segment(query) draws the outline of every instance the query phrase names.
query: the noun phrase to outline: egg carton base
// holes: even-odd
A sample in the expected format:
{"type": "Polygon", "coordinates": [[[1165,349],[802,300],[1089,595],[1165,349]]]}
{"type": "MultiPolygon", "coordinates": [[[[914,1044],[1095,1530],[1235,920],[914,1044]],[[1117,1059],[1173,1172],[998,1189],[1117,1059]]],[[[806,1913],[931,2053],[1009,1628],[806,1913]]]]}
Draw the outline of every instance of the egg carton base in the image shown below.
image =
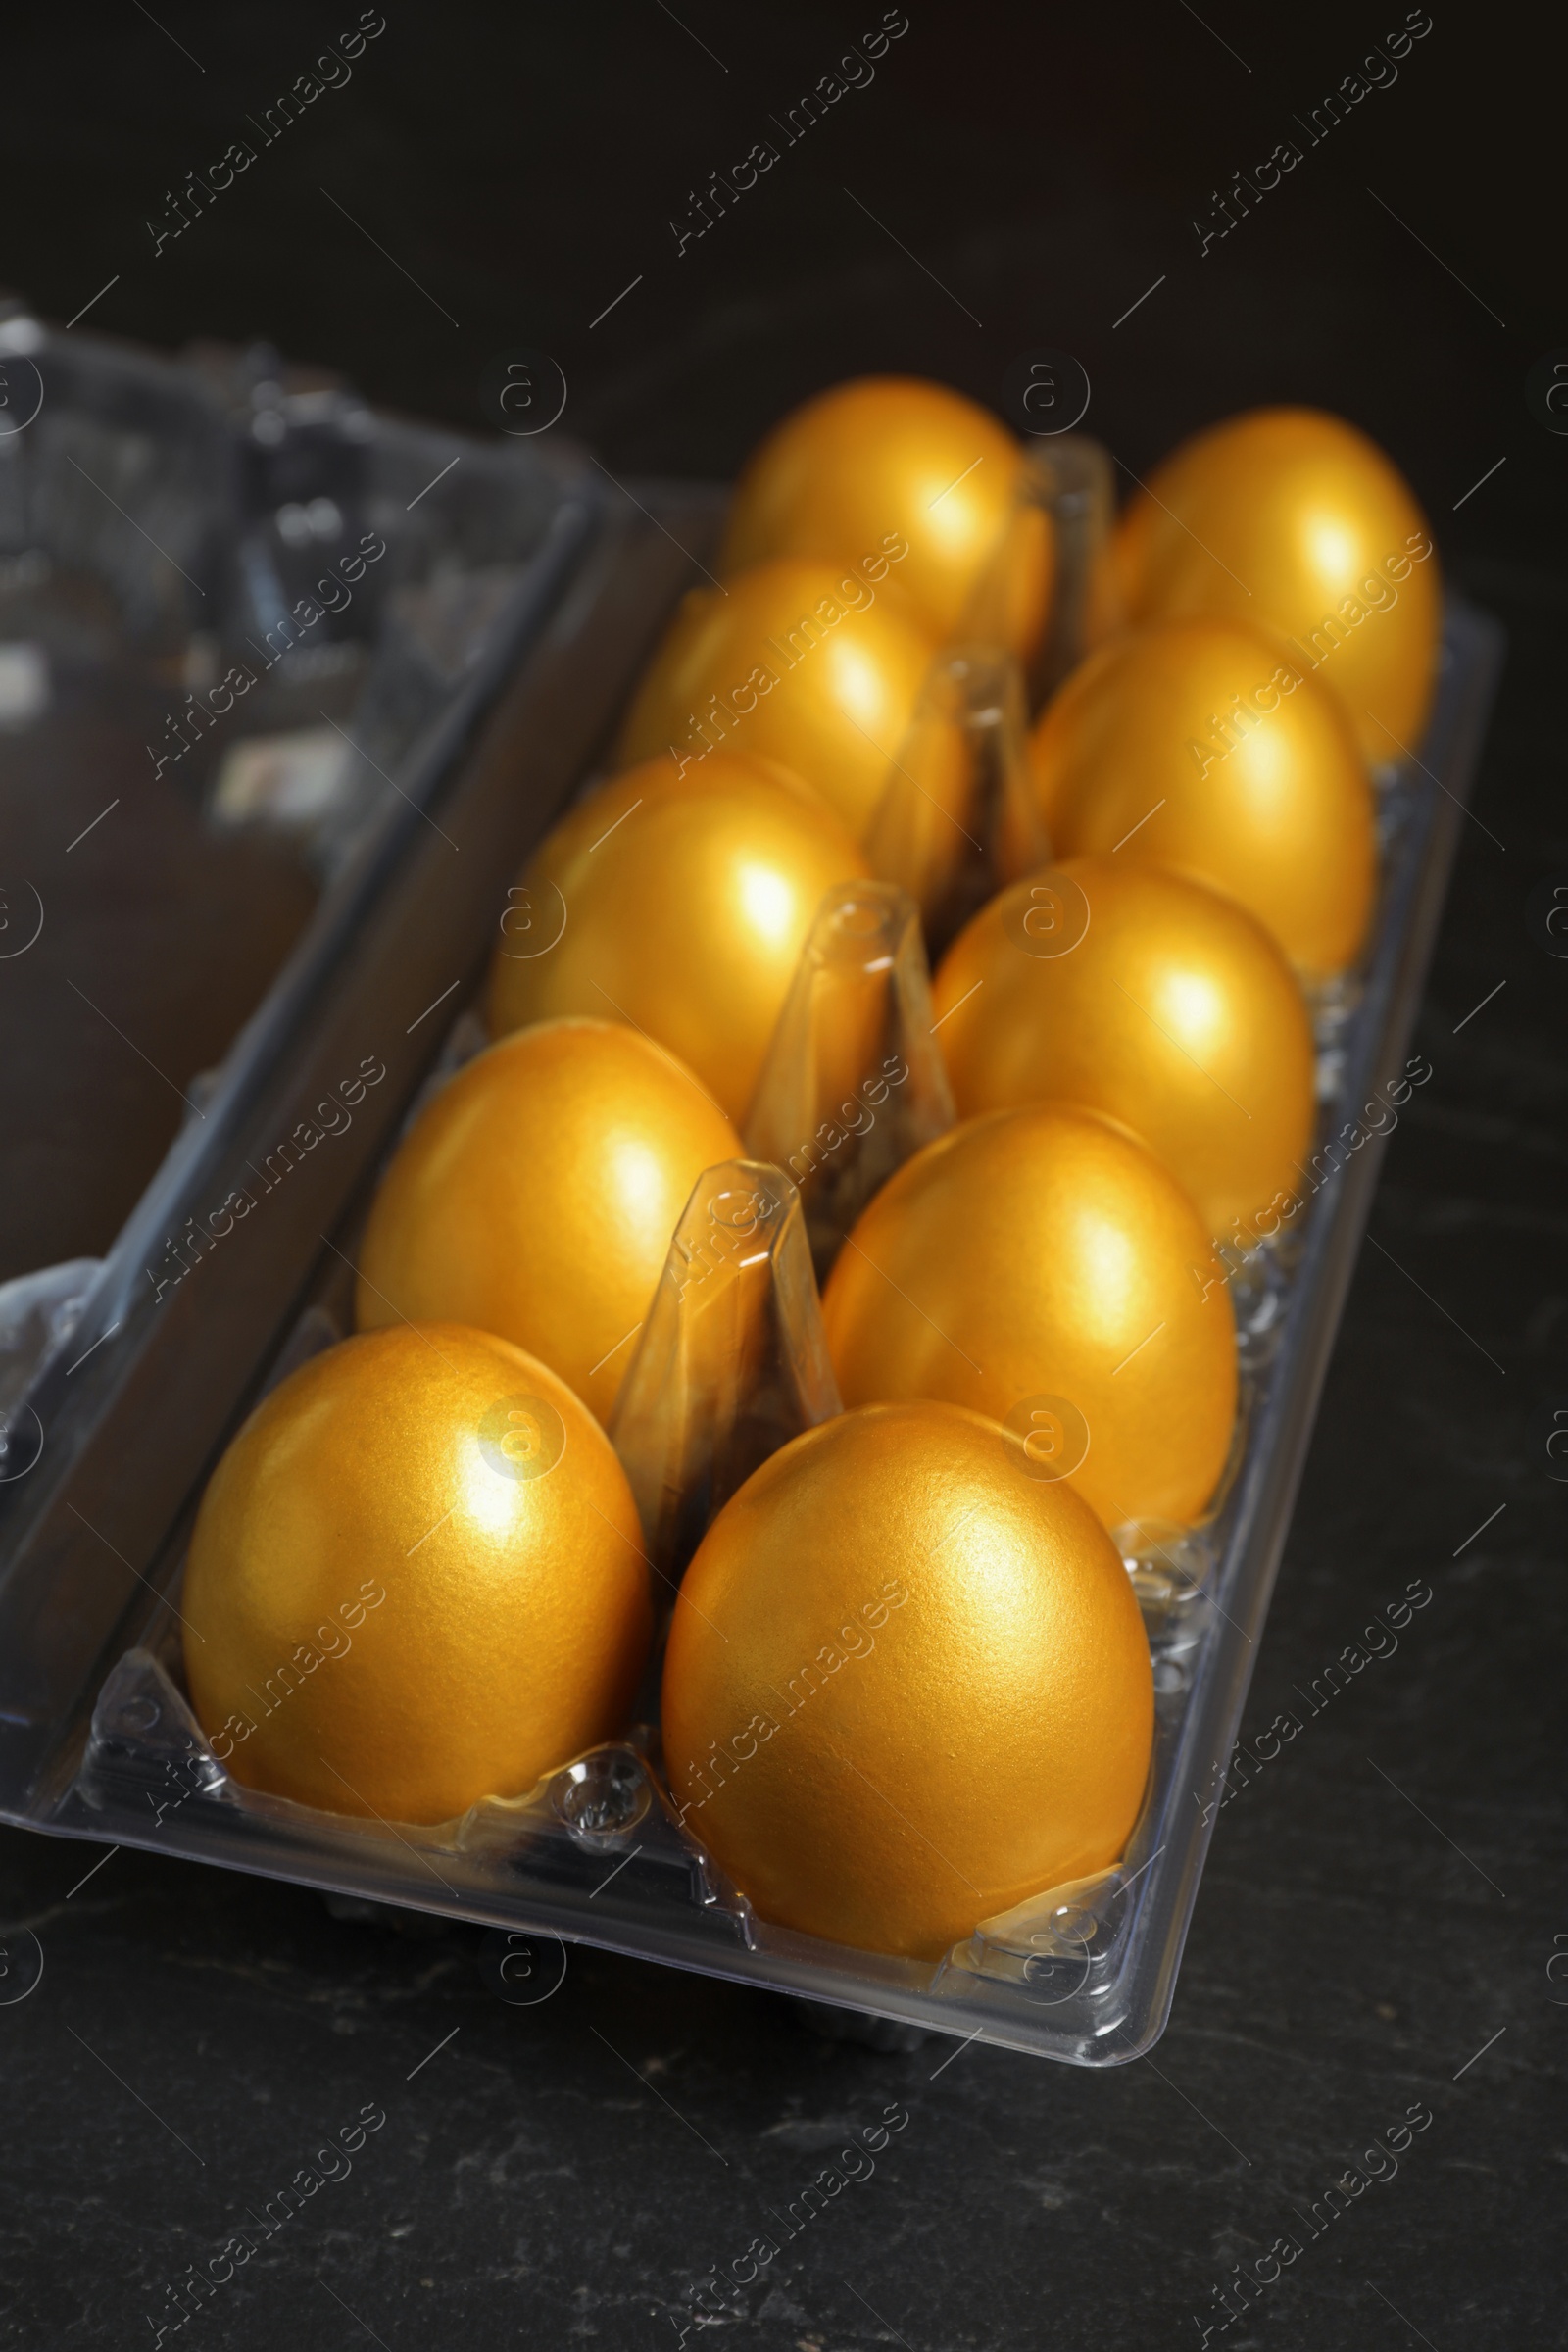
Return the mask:
{"type": "MultiPolygon", "coordinates": [[[[1300,1222],[1289,1239],[1238,1264],[1233,1285],[1249,1403],[1228,1494],[1200,1538],[1179,1530],[1128,1553],[1155,1653],[1156,1747],[1148,1802],[1120,1869],[984,1924],[935,1965],[835,1946],[759,1922],[666,1818],[656,1788],[645,1822],[590,1847],[537,1796],[474,1810],[503,1824],[466,1845],[425,1831],[413,1848],[383,1828],[232,1792],[163,1666],[145,1650],[122,1654],[102,1689],[92,1737],[51,1800],[8,1816],[59,1834],[180,1853],[346,1895],[677,1965],[914,2031],[965,2035],[1080,2066],[1125,2063],[1150,2048],[1162,2032],[1347,1287],[1358,1252],[1386,1129],[1359,1115],[1404,1055],[1502,651],[1497,627],[1454,599],[1448,607],[1437,706],[1420,760],[1383,782],[1385,867],[1373,938],[1355,984],[1321,1011],[1323,1126],[1300,1222]],[[157,1698],[160,1718],[137,1723],[124,1706],[157,1698]]],[[[611,1752],[648,1764],[635,1743],[611,1752]]]]}

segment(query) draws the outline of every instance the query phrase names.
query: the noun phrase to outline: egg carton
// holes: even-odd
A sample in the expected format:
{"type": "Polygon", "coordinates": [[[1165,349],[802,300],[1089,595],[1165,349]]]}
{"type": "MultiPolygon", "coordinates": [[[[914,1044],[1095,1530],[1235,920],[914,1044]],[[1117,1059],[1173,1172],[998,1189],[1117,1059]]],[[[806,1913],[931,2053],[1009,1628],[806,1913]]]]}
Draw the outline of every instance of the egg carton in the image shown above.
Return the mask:
{"type": "MultiPolygon", "coordinates": [[[[1230,1265],[1244,1396],[1226,1480],[1202,1525],[1118,1531],[1153,1658],[1156,1740],[1144,1810],[1119,1864],[984,1922],[935,1963],[831,1944],[762,1921],[677,1817],[663,1782],[651,1678],[628,1737],[563,1762],[526,1794],[487,1798],[455,1823],[413,1826],[330,1815],[241,1788],[205,1738],[183,1691],[177,1616],[183,1559],[205,1478],[245,1411],[294,1366],[352,1328],[352,1262],[376,1177],[413,1104],[480,1040],[469,1008],[489,947],[485,918],[561,797],[552,785],[516,786],[520,751],[572,745],[582,773],[686,574],[630,513],[552,619],[555,673],[503,697],[488,725],[421,780],[420,807],[479,849],[480,877],[456,883],[450,852],[424,828],[341,928],[278,1053],[215,1093],[200,1149],[146,1201],[61,1345],[59,1298],[12,1302],[55,1350],[28,1395],[40,1445],[0,1499],[0,1816],[49,1833],[175,1853],[316,1886],[337,1900],[481,1923],[525,1948],[581,1941],[799,1996],[824,2017],[852,2013],[1092,2066],[1137,2057],[1161,2032],[1346,1290],[1369,1206],[1386,1122],[1362,1111],[1400,1072],[1501,653],[1494,624],[1451,599],[1436,705],[1420,760],[1380,777],[1382,878],[1376,920],[1360,970],[1317,1005],[1321,1127],[1313,1189],[1289,1238],[1230,1265]],[[137,1258],[315,1114],[316,1140],[259,1199],[254,1223],[203,1255],[187,1280],[149,1306],[137,1258]],[[129,1328],[78,1371],[64,1360],[109,1334],[119,1308],[129,1328]],[[368,1061],[348,1128],[327,1113],[368,1061]]],[[[710,1172],[696,1188],[621,1392],[613,1428],[667,1592],[711,1513],[764,1454],[838,1404],[818,1326],[816,1281],[870,1190],[953,1116],[932,1034],[921,926],[896,887],[858,884],[825,906],[805,954],[745,1135],[749,1158],[710,1172]],[[846,1019],[865,1069],[907,1071],[880,1102],[844,1083],[846,1019]]],[[[1018,738],[985,663],[950,647],[942,692],[956,692],[991,811],[1004,810],[1018,738]]],[[[701,562],[716,539],[721,497],[639,483],[638,496],[701,562]]]]}
{"type": "MultiPolygon", "coordinates": [[[[485,1799],[454,1824],[354,1822],[239,1788],[189,1712],[178,1642],[182,1562],[206,1475],[256,1398],[354,1324],[350,1269],[375,1179],[411,1112],[483,1041],[472,1007],[509,881],[602,747],[678,592],[714,553],[725,501],[717,489],[638,482],[635,499],[582,498],[572,543],[497,621],[479,586],[455,617],[397,604],[396,627],[418,634],[421,676],[462,688],[401,711],[391,662],[377,712],[390,787],[376,811],[314,804],[311,775],[211,777],[215,822],[300,824],[330,887],[314,932],[219,1072],[193,1090],[193,1115],[108,1258],[44,1270],[0,1294],[0,1818],[57,1835],[146,1847],[315,1886],[339,1902],[481,1922],[518,1945],[581,1941],[798,1995],[824,2018],[868,2017],[1096,2066],[1138,2056],[1162,2031],[1219,1795],[1388,1123],[1372,1110],[1398,1076],[1500,657],[1496,626],[1450,599],[1436,706],[1420,760],[1379,776],[1383,889],[1362,968],[1317,1002],[1321,1124],[1310,1199],[1287,1237],[1227,1264],[1245,1394],[1228,1472],[1203,1525],[1118,1531],[1154,1657],[1156,1735],[1148,1798],[1120,1865],[980,1925],[936,1964],[826,1944],[760,1920],[681,1823],[664,1791],[651,1674],[628,1738],[563,1762],[528,1793],[485,1799]],[[253,1195],[243,1223],[213,1213],[241,1187],[253,1195]]],[[[859,883],[822,907],[744,1130],[748,1155],[698,1182],[621,1392],[613,1427],[666,1593],[720,1500],[776,1446],[836,1408],[814,1287],[876,1183],[954,1117],[932,1030],[922,928],[901,888],[859,883]]],[[[1051,505],[1058,549],[1054,623],[1027,685],[988,637],[984,587],[961,641],[938,656],[916,724],[956,724],[968,749],[968,848],[956,859],[934,851],[929,813],[890,776],[876,861],[913,885],[938,944],[978,903],[1031,819],[1021,754],[1027,708],[1078,659],[1101,599],[1110,473],[1095,444],[1066,434],[1033,459],[1021,496],[1051,505]]],[[[120,464],[112,433],[156,415],[165,388],[140,359],[111,387],[12,321],[53,378],[52,431],[74,404],[92,413],[71,448],[120,464]]],[[[103,561],[143,633],[179,642],[177,588],[119,533],[103,561]]],[[[291,413],[263,378],[251,406],[325,442],[312,463],[347,466],[338,523],[362,489],[355,408],[291,413]]],[[[260,547],[278,582],[327,517],[267,479],[260,547]]],[[[127,512],[144,482],[195,572],[215,532],[177,511],[179,474],[127,465],[127,512]]],[[[72,486],[54,511],[61,559],[90,554],[86,508],[72,486]]],[[[392,439],[411,495],[423,444],[392,439]]],[[[234,590],[272,594],[256,564],[234,590]]]]}

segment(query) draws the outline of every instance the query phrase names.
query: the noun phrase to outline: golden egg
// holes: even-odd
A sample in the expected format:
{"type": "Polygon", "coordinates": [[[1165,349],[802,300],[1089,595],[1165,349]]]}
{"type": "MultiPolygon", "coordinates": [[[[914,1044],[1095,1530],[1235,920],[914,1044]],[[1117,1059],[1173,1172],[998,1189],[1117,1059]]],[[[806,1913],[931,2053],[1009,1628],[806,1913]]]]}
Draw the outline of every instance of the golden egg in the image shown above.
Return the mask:
{"type": "Polygon", "coordinates": [[[449,1323],[393,1326],[331,1348],[289,1376],[252,1414],[220,1462],[200,1505],[182,1593],[185,1667],[194,1709],[216,1751],[242,1784],[329,1811],[422,1824],[449,1821],[485,1796],[521,1795],[546,1772],[622,1730],[649,1645],[651,1611],[639,1523],[628,1484],[609,1441],[573,1393],[547,1366],[498,1337],[449,1323]]]}
{"type": "Polygon", "coordinates": [[[937,651],[937,640],[878,587],[876,568],[791,558],[761,563],[718,587],[690,592],[642,680],[622,732],[619,757],[628,763],[667,752],[687,776],[724,751],[780,762],[821,796],[858,842],[867,838],[890,781],[904,768],[916,788],[961,820],[967,802],[968,762],[956,724],[924,725],[911,738],[918,703],[937,651]]]}
{"type": "MultiPolygon", "coordinates": [[[[680,1056],[736,1126],[743,1123],[807,935],[829,888],[866,876],[865,859],[834,815],[797,782],[739,757],[718,753],[681,776],[668,759],[653,760],[595,791],[545,840],[525,870],[492,966],[488,1002],[490,1026],[499,1033],[553,1015],[590,1014],[630,1024],[680,1056]]],[[[711,1151],[705,1165],[730,1154],[711,1151]]]]}
{"type": "Polygon", "coordinates": [[[609,1416],[683,1208],[701,1172],[741,1152],[734,1130],[688,1070],[659,1045],[614,1021],[567,1018],[544,1022],[508,1037],[466,1065],[428,1103],[399,1147],[375,1196],[361,1253],[355,1314],[362,1329],[440,1318],[494,1332],[546,1362],[603,1421],[609,1416]]]}
{"type": "Polygon", "coordinates": [[[1115,858],[1071,858],[1016,883],[987,904],[954,942],[935,976],[933,1008],[959,1117],[1056,1100],[1102,1113],[1137,1135],[1182,1184],[1214,1235],[1230,1237],[1238,1220],[1249,1248],[1255,1218],[1282,1219],[1277,1196],[1295,1192],[1315,1120],[1315,1049],[1303,995],[1275,942],[1243,906],[1176,874],[1123,864],[1115,858]]]}
{"type": "Polygon", "coordinates": [[[1115,535],[1116,570],[1131,618],[1237,618],[1266,624],[1285,639],[1284,656],[1336,692],[1367,759],[1392,761],[1418,748],[1436,677],[1442,600],[1441,572],[1427,522],[1402,476],[1371,440],[1341,418],[1305,408],[1251,411],[1199,434],[1177,448],[1131,502],[1115,535]]]}
{"type": "Polygon", "coordinates": [[[1377,879],[1375,813],[1366,766],[1336,700],[1251,623],[1220,620],[1169,621],[1117,637],[1084,661],[1047,707],[1030,738],[1030,765],[1055,854],[1114,854],[1118,862],[1174,869],[1241,902],[1265,925],[1303,979],[1322,980],[1354,961],[1370,919],[1377,879]]]}
{"type": "Polygon", "coordinates": [[[871,377],[841,384],[796,408],[760,444],[740,477],[731,507],[721,567],[729,572],[780,556],[847,563],[904,548],[889,577],[927,628],[942,643],[994,628],[1003,644],[1025,657],[1041,636],[1051,588],[1053,545],[1046,514],[1028,495],[1028,478],[1019,444],[990,413],[945,386],[912,378],[871,377]]]}
{"type": "Polygon", "coordinates": [[[1230,1447],[1238,1390],[1234,1321],[1224,1285],[1214,1285],[1210,1234],[1185,1192],[1143,1146],[1096,1114],[1057,1103],[971,1118],[920,1151],[898,1171],[862,1213],[836,1262],[823,1298],[827,1343],[846,1405],[928,1396],[970,1407],[1019,1430],[1041,1458],[1067,1476],[1108,1528],[1142,1517],[1193,1522],[1213,1494],[1230,1447]]]}
{"type": "Polygon", "coordinates": [[[768,1921],[871,1950],[935,1959],[986,1918],[1118,1860],[1142,1806],[1152,1745],[1152,1689],[1149,1647],[1127,1574],[1103,1528],[1064,1483],[1039,1477],[1020,1437],[955,1406],[919,1400],[848,1412],[798,1438],[759,1469],[716,1518],[688,1568],[674,1617],[663,1676],[662,1738],[670,1787],[687,1826],[768,1921]]]}

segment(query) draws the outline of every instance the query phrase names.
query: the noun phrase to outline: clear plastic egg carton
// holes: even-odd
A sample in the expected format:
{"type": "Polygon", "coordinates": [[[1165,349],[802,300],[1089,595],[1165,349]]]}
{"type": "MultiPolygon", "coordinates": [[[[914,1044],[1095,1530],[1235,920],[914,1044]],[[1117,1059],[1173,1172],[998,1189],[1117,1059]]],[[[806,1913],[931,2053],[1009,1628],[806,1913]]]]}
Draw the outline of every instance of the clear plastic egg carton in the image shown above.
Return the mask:
{"type": "MultiPolygon", "coordinates": [[[[121,1365],[121,1383],[28,1516],[0,1520],[0,1813],[51,1833],[140,1845],[317,1886],[330,1896],[480,1922],[514,1938],[520,1966],[550,1978],[549,1940],[581,1941],[778,1990],[818,2005],[1088,2065],[1120,2063],[1150,2047],[1161,2032],[1345,1294],[1369,1205],[1383,1137],[1423,1074],[1405,1051],[1501,652],[1495,625],[1454,601],[1447,611],[1440,692],[1420,761],[1379,777],[1384,863],[1377,921],[1361,970],[1319,1005],[1321,1130],[1296,1205],[1264,1244],[1218,1262],[1237,1315],[1243,1399],[1229,1469],[1205,1524],[1117,1531],[1151,1640],[1156,1697],[1155,1752],[1143,1812],[1120,1866],[985,1921],[935,1964],[826,1943],[762,1921],[677,1820],[662,1782],[653,1670],[627,1739],[564,1762],[527,1795],[488,1799],[438,1828],[329,1815],[240,1788],[201,1732],[181,1687],[178,1609],[180,1569],[205,1477],[243,1412],[294,1366],[352,1329],[352,1260],[377,1172],[412,1110],[483,1038],[467,1005],[495,938],[441,893],[427,848],[350,939],[358,956],[297,1029],[285,1095],[297,1107],[361,1056],[383,1061],[388,1080],[328,1193],[301,1166],[276,1210],[272,1253],[224,1245],[170,1322],[121,1365]],[[458,973],[436,1022],[394,952],[416,928],[458,973]]],[[[819,916],[746,1135],[752,1158],[708,1172],[687,1208],[612,1425],[666,1595],[712,1511],[776,1445],[837,1408],[813,1280],[874,1183],[952,1115],[930,1036],[924,953],[910,903],[888,885],[849,889],[819,916]],[[795,1181],[789,1139],[816,1131],[812,1038],[822,990],[874,969],[883,975],[881,1049],[907,1068],[894,1106],[826,1177],[795,1181]]],[[[613,568],[592,593],[619,605],[623,642],[649,642],[680,580],[629,587],[613,568]]],[[[475,760],[455,808],[504,802],[510,777],[500,749],[475,760]]],[[[697,561],[710,550],[720,501],[662,507],[697,561]]],[[[490,882],[494,899],[551,811],[538,808],[490,882]]],[[[252,1108],[224,1149],[261,1140],[276,1108],[252,1108]]]]}

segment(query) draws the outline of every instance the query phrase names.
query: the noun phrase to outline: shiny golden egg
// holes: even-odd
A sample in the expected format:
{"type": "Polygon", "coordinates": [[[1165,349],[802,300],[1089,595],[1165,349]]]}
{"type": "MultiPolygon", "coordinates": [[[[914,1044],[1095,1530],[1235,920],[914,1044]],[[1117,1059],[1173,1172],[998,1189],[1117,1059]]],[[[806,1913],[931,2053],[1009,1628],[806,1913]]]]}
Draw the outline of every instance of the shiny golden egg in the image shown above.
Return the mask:
{"type": "Polygon", "coordinates": [[[1012,885],[980,910],[951,946],[933,984],[936,1025],[960,1118],[1054,1100],[1098,1112],[1133,1132],[1179,1181],[1214,1234],[1253,1247],[1254,1218],[1278,1231],[1315,1125],[1315,1049],[1306,1002],[1277,944],[1241,905],[1178,875],[1103,857],[1068,859],[1012,885]]]}
{"type": "Polygon", "coordinates": [[[1252,623],[1220,619],[1164,622],[1115,638],[1083,662],[1046,708],[1030,738],[1030,765],[1055,855],[1113,854],[1119,863],[1171,868],[1240,901],[1266,926],[1303,980],[1323,980],[1355,961],[1367,930],[1377,880],[1376,816],[1366,764],[1336,700],[1252,623]]]}
{"type": "Polygon", "coordinates": [[[519,1030],[466,1063],[428,1103],[400,1145],[376,1192],[360,1256],[355,1314],[362,1330],[439,1318],[494,1332],[546,1362],[603,1421],[610,1413],[685,1203],[703,1170],[740,1153],[739,1138],[688,1069],[653,1041],[614,1021],[564,1017],[519,1030]]]}
{"type": "Polygon", "coordinates": [[[628,1484],[610,1443],[573,1392],[541,1362],[498,1337],[450,1323],[401,1324],[348,1341],[310,1360],[266,1396],[222,1456],[200,1506],[183,1584],[184,1660],[193,1706],[216,1753],[243,1785],[333,1812],[426,1824],[453,1820],[482,1797],[524,1794],[543,1774],[623,1729],[649,1644],[651,1611],[640,1526],[628,1484]]]}
{"type": "Polygon", "coordinates": [[[1032,652],[1044,625],[1051,585],[1053,546],[1046,513],[1029,495],[1029,478],[1018,443],[990,413],[945,386],[912,378],[871,377],[841,384],[796,408],[760,444],[740,477],[731,507],[721,567],[730,572],[780,556],[852,564],[865,556],[893,558],[890,581],[939,642],[991,634],[1021,657],[1032,652]]]}
{"type": "Polygon", "coordinates": [[[873,1950],[935,1959],[986,1918],[1118,1860],[1141,1808],[1152,1747],[1152,1689],[1149,1647],[1126,1569],[1094,1514],[1065,1484],[1040,1476],[1019,1436],[953,1405],[918,1400],[847,1412],[797,1439],[760,1468],[714,1520],[687,1571],[673,1620],[663,1678],[662,1738],[670,1787],[687,1829],[713,1854],[763,1918],[800,1932],[873,1950]]]}
{"type": "Polygon", "coordinates": [[[760,563],[718,587],[692,591],[684,600],[635,697],[622,733],[619,757],[628,763],[667,753],[686,776],[723,751],[780,762],[824,800],[858,842],[869,835],[885,791],[901,769],[960,821],[966,806],[967,760],[956,724],[914,727],[920,698],[937,652],[937,640],[879,585],[889,558],[858,566],[792,558],[760,563]]]}
{"type": "Polygon", "coordinates": [[[1213,1494],[1230,1449],[1237,1396],[1235,1323],[1224,1285],[1214,1283],[1210,1234],[1188,1195],[1142,1145],[1093,1113],[1054,1103],[971,1118],[920,1151],[896,1173],[859,1217],[830,1274],[823,1301],[827,1343],[846,1405],[928,1396],[970,1407],[1020,1431],[1038,1458],[1068,1478],[1108,1528],[1146,1517],[1194,1522],[1213,1494]]]}
{"type": "Polygon", "coordinates": [[[836,817],[797,781],[733,755],[718,753],[681,776],[667,759],[649,761],[590,794],[543,843],[523,873],[493,962],[488,999],[489,1024],[497,1034],[557,1014],[589,1014],[629,1024],[678,1054],[735,1125],[743,1123],[808,932],[829,888],[865,877],[866,860],[836,817]]]}
{"type": "Polygon", "coordinates": [[[1372,441],[1342,418],[1306,408],[1275,408],[1250,412],[1196,435],[1168,457],[1132,500],[1115,534],[1115,565],[1126,609],[1132,619],[1214,617],[1264,623],[1284,639],[1284,657],[1336,693],[1367,759],[1394,761],[1418,748],[1436,677],[1442,600],[1441,571],[1426,519],[1399,472],[1372,441]]]}

